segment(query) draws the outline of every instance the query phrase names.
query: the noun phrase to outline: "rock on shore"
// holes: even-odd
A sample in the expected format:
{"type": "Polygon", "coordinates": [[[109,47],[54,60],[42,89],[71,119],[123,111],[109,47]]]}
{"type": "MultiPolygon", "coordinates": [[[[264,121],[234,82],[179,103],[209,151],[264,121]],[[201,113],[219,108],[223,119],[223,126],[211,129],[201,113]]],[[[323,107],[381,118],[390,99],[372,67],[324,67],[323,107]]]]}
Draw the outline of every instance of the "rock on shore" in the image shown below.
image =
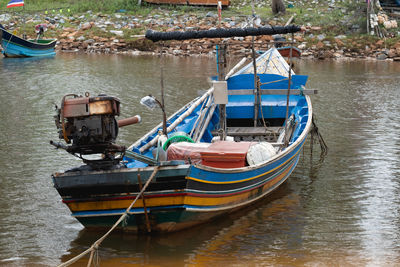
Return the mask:
{"type": "MultiPolygon", "coordinates": [[[[45,22],[49,25],[49,30],[46,34],[48,38],[53,37],[58,39],[56,49],[60,51],[83,51],[89,53],[159,53],[161,48],[164,53],[181,56],[200,55],[214,55],[216,43],[221,43],[221,39],[208,39],[164,42],[163,46],[145,39],[135,36],[144,34],[145,30],[150,29],[169,32],[170,31],[200,30],[213,29],[217,27],[231,28],[250,26],[249,16],[237,15],[223,18],[219,25],[217,12],[209,11],[187,13],[158,9],[155,15],[153,12],[146,16],[121,13],[110,14],[106,15],[89,11],[84,14],[74,15],[66,13],[36,14],[24,19],[28,26],[45,22]]],[[[293,42],[295,46],[302,50],[302,56],[322,59],[327,58],[370,58],[400,60],[400,41],[389,46],[382,40],[370,43],[353,36],[350,38],[346,35],[329,36],[323,33],[320,26],[307,23],[305,33],[295,33],[293,42]]],[[[251,52],[251,37],[245,38],[230,38],[228,42],[230,46],[231,53],[251,52]]],[[[23,20],[19,17],[2,14],[0,19],[9,30],[20,29],[23,20]]],[[[254,22],[256,26],[267,26],[284,25],[285,21],[279,17],[273,17],[269,19],[261,18],[257,16],[254,22]]],[[[255,40],[255,50],[264,50],[268,48],[273,40],[272,36],[257,36],[255,40]]],[[[354,25],[350,27],[358,30],[354,25]]],[[[35,37],[33,32],[30,37],[35,37]]]]}

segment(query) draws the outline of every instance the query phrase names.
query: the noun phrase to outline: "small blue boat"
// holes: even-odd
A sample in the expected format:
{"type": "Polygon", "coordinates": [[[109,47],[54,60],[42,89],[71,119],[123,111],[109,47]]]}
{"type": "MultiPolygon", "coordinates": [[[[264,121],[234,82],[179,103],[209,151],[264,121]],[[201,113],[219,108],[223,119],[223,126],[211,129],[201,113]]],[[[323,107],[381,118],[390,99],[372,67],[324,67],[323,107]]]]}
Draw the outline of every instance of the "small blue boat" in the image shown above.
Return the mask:
{"type": "Polygon", "coordinates": [[[56,51],[54,51],[57,40],[55,39],[33,39],[27,40],[17,36],[9,32],[0,24],[2,52],[5,57],[31,57],[54,56],[56,51]]]}
{"type": "MultiPolygon", "coordinates": [[[[156,126],[127,149],[114,144],[118,127],[127,124],[114,121],[113,116],[119,115],[119,99],[101,95],[95,97],[68,95],[63,98],[56,122],[60,137],[68,144],[51,142],[55,146],[82,158],[86,164],[80,167],[52,175],[54,186],[74,216],[87,228],[110,228],[124,214],[130,215],[117,227],[123,231],[166,232],[181,230],[243,208],[265,197],[285,182],[296,167],[304,144],[312,126],[313,111],[309,94],[317,93],[313,90],[304,89],[308,76],[295,74],[276,48],[272,48],[243,67],[245,58],[226,75],[222,70],[225,57],[220,54],[223,48],[218,47],[219,78],[207,92],[184,106],[171,116],[156,126]],[[84,158],[89,154],[102,152],[99,160],[84,158]]],[[[201,38],[212,35],[228,37],[230,33],[220,29],[216,31],[188,33],[201,38]]],[[[284,28],[281,32],[299,31],[299,28],[284,28]]],[[[184,33],[177,33],[178,38],[187,38],[184,33]]],[[[150,103],[153,97],[149,96],[143,103],[150,103]]],[[[242,29],[237,29],[233,34],[242,34],[242,29]]],[[[258,34],[258,30],[250,29],[251,33],[258,34]]],[[[159,106],[163,109],[161,102],[156,100],[159,106]]]]}

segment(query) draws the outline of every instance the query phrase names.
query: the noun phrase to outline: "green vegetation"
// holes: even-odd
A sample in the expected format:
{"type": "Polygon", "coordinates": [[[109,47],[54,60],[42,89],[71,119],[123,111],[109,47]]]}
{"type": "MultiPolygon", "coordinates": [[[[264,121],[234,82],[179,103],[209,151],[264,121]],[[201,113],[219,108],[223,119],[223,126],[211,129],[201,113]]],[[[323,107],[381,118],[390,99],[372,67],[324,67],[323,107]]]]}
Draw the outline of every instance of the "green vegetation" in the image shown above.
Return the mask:
{"type": "MultiPolygon", "coordinates": [[[[9,0],[0,0],[0,12],[27,12],[25,13],[46,11],[51,14],[52,13],[66,12],[73,13],[83,13],[88,11],[99,12],[109,14],[121,11],[131,14],[146,16],[154,10],[158,10],[160,6],[154,5],[150,5],[143,1],[140,7],[137,0],[59,0],[25,0],[25,7],[15,7],[11,9],[7,9],[6,7],[9,0]]],[[[202,7],[183,6],[163,5],[162,8],[168,10],[176,10],[183,14],[189,12],[194,12],[206,9],[202,7]]]]}
{"type": "MultiPolygon", "coordinates": [[[[42,11],[47,10],[51,13],[53,9],[64,9],[65,11],[70,10],[70,12],[85,12],[89,10],[100,12],[112,13],[120,9],[124,9],[128,10],[133,11],[138,9],[137,1],[131,0],[82,0],[78,1],[74,0],[54,0],[56,1],[48,0],[25,0],[25,8],[19,7],[13,8],[13,11],[23,11],[27,12],[36,11],[42,11]]],[[[1,0],[0,2],[1,6],[0,11],[6,11],[6,6],[9,0],[1,0]]]]}
{"type": "MultiPolygon", "coordinates": [[[[133,16],[140,19],[140,23],[135,23],[135,27],[123,27],[123,39],[127,42],[137,42],[135,35],[143,34],[149,25],[143,21],[149,18],[153,19],[157,14],[157,20],[166,21],[171,19],[176,20],[181,27],[187,22],[178,18],[183,16],[196,18],[194,22],[189,22],[186,26],[197,26],[204,22],[210,26],[216,25],[216,17],[206,18],[208,12],[217,13],[216,7],[201,7],[181,5],[156,5],[148,4],[143,0],[139,7],[137,0],[25,0],[25,8],[19,7],[9,9],[5,8],[9,0],[0,0],[0,13],[15,14],[14,18],[17,22],[12,29],[17,33],[25,32],[30,36],[35,36],[33,26],[47,18],[64,17],[62,26],[53,26],[45,35],[49,37],[58,37],[63,34],[63,28],[79,28],[82,24],[104,18],[105,20],[121,24],[125,16],[133,16]],[[25,13],[25,25],[22,26],[22,19],[25,13]],[[36,18],[31,14],[40,15],[40,19],[36,18]],[[121,14],[118,19],[116,12],[121,14]]],[[[301,0],[293,1],[287,6],[285,14],[273,15],[270,4],[271,0],[255,1],[255,12],[262,22],[273,26],[284,24],[294,15],[292,23],[308,27],[311,31],[304,35],[304,41],[307,47],[318,46],[320,42],[329,42],[333,46],[346,49],[351,46],[355,49],[374,48],[379,38],[366,34],[366,5],[364,1],[335,1],[334,5],[330,5],[330,1],[319,0],[313,1],[301,0]],[[348,37],[336,40],[339,35],[348,37]]],[[[230,6],[222,11],[223,22],[233,19],[239,22],[251,17],[253,11],[249,0],[231,0],[230,6]]],[[[92,27],[78,33],[86,38],[92,38],[93,36],[109,38],[115,36],[109,30],[115,30],[112,25],[104,28],[92,27]]],[[[400,38],[395,37],[400,31],[400,27],[384,31],[391,37],[380,42],[384,46],[390,47],[398,42],[400,38]]],[[[166,30],[171,26],[161,23],[160,25],[152,24],[154,30],[166,30]]],[[[149,43],[138,44],[145,48],[151,49],[149,43]]]]}

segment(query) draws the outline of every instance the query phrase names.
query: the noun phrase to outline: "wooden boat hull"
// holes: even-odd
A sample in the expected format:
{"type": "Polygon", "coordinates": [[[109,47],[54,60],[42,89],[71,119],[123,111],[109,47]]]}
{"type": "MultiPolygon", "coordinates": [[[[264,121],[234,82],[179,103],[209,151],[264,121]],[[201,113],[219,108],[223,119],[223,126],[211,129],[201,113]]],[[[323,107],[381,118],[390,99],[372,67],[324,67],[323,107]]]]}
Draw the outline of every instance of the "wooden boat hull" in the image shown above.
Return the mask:
{"type": "MultiPolygon", "coordinates": [[[[164,233],[177,231],[189,228],[208,221],[225,214],[221,211],[217,212],[201,213],[188,211],[184,208],[177,208],[162,211],[159,210],[151,211],[148,216],[150,224],[150,228],[152,232],[164,233]]],[[[114,216],[88,217],[77,217],[78,221],[88,229],[105,229],[109,228],[119,219],[120,215],[114,216]]],[[[129,217],[118,229],[127,232],[131,232],[138,233],[147,231],[145,214],[136,214],[129,217]]]]}
{"type": "Polygon", "coordinates": [[[301,50],[295,47],[279,47],[277,49],[282,56],[285,57],[290,57],[290,52],[292,49],[292,57],[300,57],[301,55],[301,50]]]}
{"type": "MultiPolygon", "coordinates": [[[[277,50],[280,54],[282,57],[286,57],[289,58],[290,56],[290,51],[292,48],[292,57],[301,57],[301,50],[295,47],[286,46],[284,47],[278,47],[277,50]]],[[[257,53],[262,54],[266,51],[257,51],[257,53]]]]}
{"type": "MultiPolygon", "coordinates": [[[[288,152],[265,164],[237,169],[217,169],[199,165],[170,166],[162,169],[155,177],[155,181],[151,183],[145,195],[145,204],[151,231],[156,232],[167,232],[176,231],[206,222],[219,216],[236,211],[268,195],[286,181],[296,166],[309,129],[305,129],[302,135],[288,152]]],[[[76,171],[52,175],[55,187],[74,216],[87,228],[108,228],[112,226],[139,193],[138,176],[140,172],[141,182],[146,183],[155,167],[129,169],[125,168],[108,171],[76,171]]],[[[139,200],[130,211],[129,219],[119,226],[120,230],[137,232],[146,231],[146,221],[143,200],[139,200]]],[[[310,128],[310,123],[305,127],[310,128]]]]}
{"type": "Polygon", "coordinates": [[[3,29],[0,29],[2,32],[2,36],[1,43],[3,48],[2,52],[5,57],[33,57],[52,56],[56,55],[54,49],[56,44],[56,40],[46,40],[40,39],[36,41],[23,39],[3,29]]]}

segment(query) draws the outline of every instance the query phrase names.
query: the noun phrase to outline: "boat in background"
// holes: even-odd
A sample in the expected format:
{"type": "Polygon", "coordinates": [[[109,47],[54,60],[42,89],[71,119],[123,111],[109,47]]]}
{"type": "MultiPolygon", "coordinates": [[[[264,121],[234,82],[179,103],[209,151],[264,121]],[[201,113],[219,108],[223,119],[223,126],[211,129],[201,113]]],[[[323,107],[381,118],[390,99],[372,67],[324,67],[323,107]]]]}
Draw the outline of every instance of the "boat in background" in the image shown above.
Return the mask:
{"type": "MultiPolygon", "coordinates": [[[[217,48],[218,78],[214,78],[212,87],[205,93],[184,106],[167,119],[164,110],[164,103],[151,96],[143,98],[141,103],[154,107],[159,106],[163,111],[163,122],[157,125],[128,148],[114,144],[119,128],[126,124],[114,118],[119,115],[119,99],[103,95],[92,97],[88,96],[67,95],[62,99],[56,120],[60,139],[66,142],[49,142],[53,145],[83,159],[85,165],[52,175],[54,186],[74,217],[87,228],[118,228],[124,231],[147,232],[169,232],[184,229],[241,209],[265,197],[287,180],[297,165],[303,146],[312,127],[313,111],[309,95],[317,91],[304,89],[308,76],[295,74],[274,46],[245,67],[245,58],[226,74],[226,47],[223,43],[217,48]],[[96,159],[92,157],[97,153],[102,155],[96,159]]],[[[154,41],[158,40],[221,37],[287,33],[301,31],[298,26],[285,27],[217,30],[163,33],[147,32],[145,37],[154,41]]],[[[133,119],[134,124],[141,119],[133,119]]]]}
{"type": "Polygon", "coordinates": [[[283,47],[278,47],[277,49],[282,56],[285,57],[290,57],[290,53],[292,53],[291,57],[300,57],[301,55],[301,50],[295,47],[287,46],[283,47]]]}
{"type": "MultiPolygon", "coordinates": [[[[289,58],[290,56],[293,58],[297,57],[301,57],[301,50],[295,47],[291,46],[285,46],[283,47],[276,47],[277,51],[284,57],[285,57],[289,58]],[[292,53],[292,55],[289,54],[292,53]]],[[[259,53],[260,55],[265,53],[265,51],[257,51],[258,55],[259,53]]]]}
{"type": "Polygon", "coordinates": [[[387,7],[400,6],[400,0],[381,0],[379,1],[381,6],[383,7],[387,7]]]}
{"type": "Polygon", "coordinates": [[[32,57],[55,56],[55,47],[57,40],[55,39],[40,39],[44,32],[48,28],[43,24],[37,25],[35,29],[39,37],[35,39],[24,39],[13,34],[8,31],[0,24],[0,30],[2,35],[1,42],[2,48],[2,52],[5,57],[32,57]]]}

